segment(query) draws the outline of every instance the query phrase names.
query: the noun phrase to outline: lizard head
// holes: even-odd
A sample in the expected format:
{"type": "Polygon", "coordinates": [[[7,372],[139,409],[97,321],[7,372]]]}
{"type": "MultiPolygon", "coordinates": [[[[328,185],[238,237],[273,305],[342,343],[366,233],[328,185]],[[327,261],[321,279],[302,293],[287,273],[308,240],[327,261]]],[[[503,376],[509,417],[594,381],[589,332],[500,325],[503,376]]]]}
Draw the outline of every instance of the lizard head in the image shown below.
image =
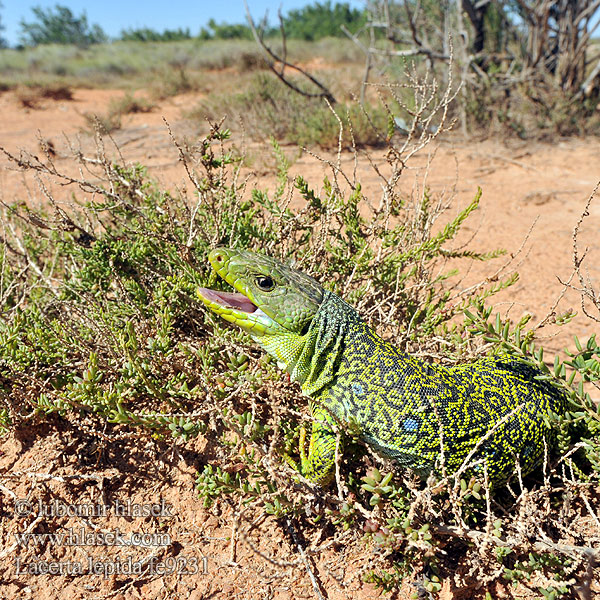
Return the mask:
{"type": "Polygon", "coordinates": [[[251,334],[258,341],[265,343],[265,336],[284,336],[288,338],[302,338],[307,332],[322,302],[324,289],[311,277],[293,269],[272,258],[245,250],[218,248],[209,253],[208,260],[216,273],[234,288],[236,292],[224,292],[202,288],[197,289],[200,299],[212,311],[251,334]]]}

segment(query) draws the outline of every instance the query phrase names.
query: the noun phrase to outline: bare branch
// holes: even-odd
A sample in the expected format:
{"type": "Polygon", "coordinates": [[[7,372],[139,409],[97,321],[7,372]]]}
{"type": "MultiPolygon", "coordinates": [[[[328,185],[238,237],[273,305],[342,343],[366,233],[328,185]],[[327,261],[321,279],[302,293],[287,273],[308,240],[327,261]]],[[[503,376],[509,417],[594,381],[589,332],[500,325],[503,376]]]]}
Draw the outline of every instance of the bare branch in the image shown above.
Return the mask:
{"type": "Polygon", "coordinates": [[[287,86],[296,92],[306,97],[315,98],[325,98],[332,104],[338,103],[330,90],[310,74],[300,67],[287,61],[286,37],[281,14],[279,14],[280,22],[280,29],[282,34],[283,44],[283,57],[278,56],[274,51],[265,44],[262,34],[258,32],[249,10],[248,4],[245,0],[246,16],[255,40],[267,57],[267,63],[274,74],[287,86]],[[286,67],[295,70],[305,77],[321,91],[315,93],[305,91],[287,78],[284,73],[286,67]],[[281,70],[276,69],[276,64],[281,64],[281,70]]]}

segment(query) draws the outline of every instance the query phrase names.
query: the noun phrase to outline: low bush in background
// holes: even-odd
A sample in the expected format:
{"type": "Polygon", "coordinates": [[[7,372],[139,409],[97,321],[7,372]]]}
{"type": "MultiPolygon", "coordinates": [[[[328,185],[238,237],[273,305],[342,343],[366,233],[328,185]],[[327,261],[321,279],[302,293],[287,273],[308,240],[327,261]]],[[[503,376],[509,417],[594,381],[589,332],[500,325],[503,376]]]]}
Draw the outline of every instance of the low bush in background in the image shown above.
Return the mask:
{"type": "Polygon", "coordinates": [[[248,84],[245,90],[227,95],[214,94],[187,113],[188,117],[198,122],[203,122],[205,118],[215,121],[227,114],[232,127],[239,127],[243,122],[243,128],[252,138],[265,139],[272,137],[278,140],[303,146],[319,146],[323,148],[337,148],[340,130],[340,119],[344,128],[343,144],[347,146],[352,144],[352,135],[357,146],[373,146],[385,144],[387,133],[388,113],[381,104],[361,106],[355,102],[335,106],[335,111],[320,98],[306,98],[283,84],[271,73],[257,73],[248,84]]]}
{"type": "MultiPolygon", "coordinates": [[[[164,42],[147,42],[125,41],[94,45],[87,48],[51,44],[19,50],[7,49],[0,50],[0,81],[5,84],[16,85],[29,82],[43,84],[54,81],[59,78],[70,84],[85,87],[120,87],[126,89],[145,87],[167,75],[174,69],[184,69],[188,78],[194,80],[205,71],[232,68],[242,72],[257,65],[264,68],[263,54],[252,40],[201,40],[193,39],[164,42]]],[[[295,61],[308,61],[320,56],[327,56],[330,62],[350,62],[363,63],[360,54],[350,40],[324,39],[314,43],[291,39],[288,44],[289,59],[295,61]]]]}

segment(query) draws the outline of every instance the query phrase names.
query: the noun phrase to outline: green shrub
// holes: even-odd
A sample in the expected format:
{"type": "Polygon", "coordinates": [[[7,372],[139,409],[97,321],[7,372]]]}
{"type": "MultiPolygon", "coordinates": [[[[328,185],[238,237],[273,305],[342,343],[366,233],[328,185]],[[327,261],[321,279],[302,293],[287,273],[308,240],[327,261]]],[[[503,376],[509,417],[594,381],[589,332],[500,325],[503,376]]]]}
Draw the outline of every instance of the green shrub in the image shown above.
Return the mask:
{"type": "Polygon", "coordinates": [[[214,19],[210,19],[207,25],[207,28],[202,28],[199,37],[206,40],[215,39],[227,40],[234,39],[252,40],[253,36],[251,28],[245,24],[232,24],[224,23],[218,24],[214,19]]]}
{"type": "Polygon", "coordinates": [[[20,21],[20,42],[26,46],[33,46],[49,44],[73,44],[79,46],[102,43],[107,41],[107,36],[97,24],[89,25],[84,11],[78,18],[68,7],[57,4],[54,8],[45,9],[40,6],[33,7],[32,11],[35,17],[33,22],[20,21]]]}
{"type": "Polygon", "coordinates": [[[283,22],[287,37],[308,40],[315,40],[327,37],[341,37],[346,36],[340,27],[345,25],[350,31],[355,32],[367,22],[366,12],[350,6],[347,2],[343,3],[337,2],[332,7],[331,0],[324,2],[317,2],[299,9],[290,10],[284,18],[283,22]]]}

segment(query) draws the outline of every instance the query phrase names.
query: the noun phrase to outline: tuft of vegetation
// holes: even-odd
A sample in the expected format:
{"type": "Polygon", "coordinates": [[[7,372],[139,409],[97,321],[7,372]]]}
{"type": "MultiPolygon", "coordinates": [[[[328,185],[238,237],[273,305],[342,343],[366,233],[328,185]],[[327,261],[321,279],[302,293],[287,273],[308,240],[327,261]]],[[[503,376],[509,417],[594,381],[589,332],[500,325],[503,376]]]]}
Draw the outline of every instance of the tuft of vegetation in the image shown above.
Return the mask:
{"type": "Polygon", "coordinates": [[[150,101],[144,98],[136,97],[130,93],[126,93],[122,98],[115,98],[110,101],[108,110],[109,114],[114,113],[124,114],[141,113],[145,113],[149,112],[154,108],[154,104],[150,101]]]}
{"type": "Polygon", "coordinates": [[[79,16],[75,16],[69,8],[57,3],[54,9],[50,8],[45,9],[40,6],[31,8],[36,20],[29,22],[21,19],[20,26],[21,30],[20,37],[21,43],[25,46],[33,46],[51,44],[71,44],[82,47],[94,44],[107,42],[108,38],[99,25],[89,25],[85,11],[79,16]]]}
{"type": "Polygon", "coordinates": [[[342,143],[344,147],[357,146],[375,146],[385,143],[389,115],[383,105],[361,105],[356,102],[335,105],[335,110],[321,98],[305,98],[284,85],[271,73],[257,72],[243,91],[237,93],[214,95],[206,99],[188,113],[189,118],[203,123],[206,118],[215,121],[226,115],[232,124],[243,123],[244,130],[254,138],[263,140],[272,137],[280,141],[305,146],[319,146],[323,148],[337,148],[340,138],[340,122],[343,127],[342,143]]]}
{"type": "Polygon", "coordinates": [[[224,23],[218,24],[214,19],[210,19],[206,28],[202,28],[199,35],[199,39],[206,40],[219,39],[224,40],[239,39],[248,40],[252,40],[253,38],[252,32],[249,26],[244,24],[232,24],[224,23]]]}
{"type": "Polygon", "coordinates": [[[154,104],[150,101],[144,98],[136,97],[130,93],[126,93],[123,97],[111,99],[105,115],[87,112],[83,114],[89,131],[93,133],[98,130],[103,134],[107,134],[122,128],[123,124],[123,116],[136,113],[146,113],[153,110],[154,104]]]}
{"type": "Polygon", "coordinates": [[[122,30],[119,39],[123,41],[156,42],[163,42],[187,40],[192,38],[189,28],[179,28],[172,30],[166,29],[162,32],[159,32],[150,28],[139,28],[135,29],[131,28],[122,30]]]}
{"type": "Polygon", "coordinates": [[[98,132],[102,135],[109,134],[122,128],[122,113],[108,113],[104,115],[90,112],[85,112],[83,115],[86,126],[82,130],[92,133],[98,132]]]}
{"type": "Polygon", "coordinates": [[[51,99],[56,101],[63,100],[69,101],[73,99],[73,91],[71,87],[61,83],[57,82],[44,85],[37,85],[23,86],[16,89],[16,96],[18,101],[24,108],[38,108],[41,101],[45,99],[51,99]]]}

